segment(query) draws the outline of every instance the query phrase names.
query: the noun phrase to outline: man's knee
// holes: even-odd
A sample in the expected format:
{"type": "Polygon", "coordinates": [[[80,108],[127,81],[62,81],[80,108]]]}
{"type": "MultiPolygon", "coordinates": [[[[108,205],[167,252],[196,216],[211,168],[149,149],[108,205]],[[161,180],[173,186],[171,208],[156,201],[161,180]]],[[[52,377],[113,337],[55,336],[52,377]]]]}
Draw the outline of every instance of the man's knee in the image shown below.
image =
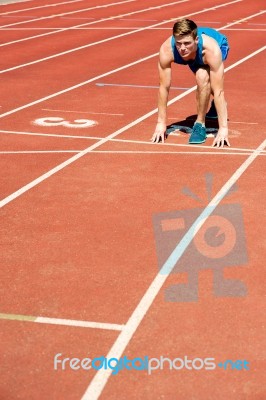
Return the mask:
{"type": "Polygon", "coordinates": [[[209,70],[204,68],[199,68],[196,73],[195,75],[196,79],[197,86],[199,87],[203,87],[210,84],[210,77],[209,70]]]}

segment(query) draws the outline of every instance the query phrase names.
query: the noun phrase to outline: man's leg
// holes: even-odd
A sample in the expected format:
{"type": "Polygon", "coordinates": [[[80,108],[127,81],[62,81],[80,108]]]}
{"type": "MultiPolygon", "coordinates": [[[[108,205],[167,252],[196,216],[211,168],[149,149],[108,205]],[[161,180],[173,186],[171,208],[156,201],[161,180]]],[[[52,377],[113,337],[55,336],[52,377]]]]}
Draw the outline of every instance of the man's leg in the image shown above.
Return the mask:
{"type": "Polygon", "coordinates": [[[197,118],[195,123],[193,129],[192,133],[189,139],[189,144],[199,144],[205,142],[206,138],[205,118],[210,98],[211,90],[209,68],[200,68],[195,72],[195,76],[197,85],[196,97],[197,105],[197,118]]]}
{"type": "Polygon", "coordinates": [[[210,99],[211,91],[210,79],[209,68],[199,68],[196,72],[195,74],[197,87],[196,95],[197,107],[197,118],[196,122],[203,124],[205,124],[205,118],[210,99]]]}

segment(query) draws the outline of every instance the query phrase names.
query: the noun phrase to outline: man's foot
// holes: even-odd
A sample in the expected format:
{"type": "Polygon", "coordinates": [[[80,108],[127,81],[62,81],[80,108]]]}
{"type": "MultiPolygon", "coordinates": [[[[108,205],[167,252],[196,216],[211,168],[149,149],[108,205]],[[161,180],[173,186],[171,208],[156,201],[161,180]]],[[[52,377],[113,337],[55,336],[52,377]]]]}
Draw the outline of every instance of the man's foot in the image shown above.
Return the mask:
{"type": "Polygon", "coordinates": [[[218,119],[217,111],[214,103],[214,100],[212,100],[210,109],[209,110],[206,115],[206,118],[213,119],[218,119]]]}
{"type": "Polygon", "coordinates": [[[200,144],[205,142],[206,140],[206,128],[200,123],[196,122],[193,127],[193,130],[189,139],[189,144],[200,144]]]}

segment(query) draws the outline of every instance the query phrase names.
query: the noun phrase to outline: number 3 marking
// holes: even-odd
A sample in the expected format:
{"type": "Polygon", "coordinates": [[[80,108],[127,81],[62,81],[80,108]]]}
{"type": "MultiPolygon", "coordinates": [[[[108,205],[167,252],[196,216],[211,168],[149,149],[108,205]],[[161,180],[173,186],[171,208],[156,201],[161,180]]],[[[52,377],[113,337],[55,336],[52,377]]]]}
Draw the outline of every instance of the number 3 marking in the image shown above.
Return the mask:
{"type": "Polygon", "coordinates": [[[77,119],[72,122],[64,120],[63,118],[57,117],[45,117],[43,118],[39,118],[34,121],[35,126],[36,125],[45,126],[51,126],[49,127],[57,126],[61,126],[69,128],[86,128],[95,126],[97,123],[96,121],[84,119],[77,119]]]}

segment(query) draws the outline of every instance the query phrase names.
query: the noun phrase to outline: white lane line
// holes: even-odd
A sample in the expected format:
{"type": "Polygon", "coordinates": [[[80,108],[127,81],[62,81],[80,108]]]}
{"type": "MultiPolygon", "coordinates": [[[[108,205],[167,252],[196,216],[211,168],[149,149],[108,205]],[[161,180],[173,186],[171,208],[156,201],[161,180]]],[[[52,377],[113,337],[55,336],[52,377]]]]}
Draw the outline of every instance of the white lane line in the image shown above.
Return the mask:
{"type": "MultiPolygon", "coordinates": [[[[10,134],[30,136],[51,137],[66,139],[93,140],[100,140],[104,137],[88,136],[71,135],[57,134],[51,134],[41,133],[13,131],[1,130],[0,128],[0,133],[10,134]]],[[[169,143],[165,142],[164,144],[160,143],[157,143],[156,146],[160,146],[165,147],[169,146],[172,147],[181,147],[205,149],[213,149],[214,151],[214,147],[206,145],[207,144],[201,145],[191,144],[173,143],[169,143]]],[[[155,146],[155,144],[150,141],[144,141],[129,139],[119,139],[109,139],[110,142],[137,144],[155,146]]],[[[229,151],[241,152],[245,152],[249,153],[254,151],[254,148],[241,148],[229,147],[225,150],[229,151]]],[[[225,149],[219,148],[221,149],[215,149],[221,151],[222,154],[225,149]]],[[[174,135],[171,132],[170,136],[174,135]]],[[[266,155],[266,150],[265,153],[266,155]]]]}
{"type": "MultiPolygon", "coordinates": [[[[168,258],[142,298],[128,320],[123,330],[119,335],[106,357],[107,359],[114,358],[120,359],[125,350],[149,309],[152,305],[156,297],[178,261],[181,257],[205,221],[212,213],[222,200],[228,193],[232,187],[238,180],[266,146],[266,139],[242,164],[209,203],[192,225],[168,258]]],[[[100,369],[94,376],[83,396],[81,400],[97,400],[105,387],[112,372],[112,369],[100,369]]]]}
{"type": "Polygon", "coordinates": [[[229,119],[228,124],[237,124],[252,125],[258,125],[258,122],[253,122],[237,121],[230,121],[229,119]]]}
{"type": "Polygon", "coordinates": [[[209,26],[209,24],[219,24],[222,22],[220,21],[203,21],[197,20],[197,24],[200,24],[204,25],[202,24],[209,26]]]}
{"type": "MultiPolygon", "coordinates": [[[[234,121],[228,120],[228,125],[232,124],[236,124],[251,125],[257,125],[260,123],[256,122],[252,122],[240,121],[234,121]]],[[[172,120],[179,121],[177,120],[182,120],[184,119],[180,116],[175,116],[177,117],[168,117],[168,120],[172,120]]],[[[185,120],[191,121],[195,121],[195,118],[188,118],[185,120]]]]}
{"type": "Polygon", "coordinates": [[[101,323],[103,322],[88,321],[68,319],[55,318],[35,316],[24,315],[16,314],[0,313],[0,320],[12,320],[26,322],[30,322],[46,324],[59,325],[65,326],[80,327],[96,329],[101,329],[121,331],[124,327],[123,324],[101,323]]]}
{"type": "Polygon", "coordinates": [[[125,115],[121,113],[107,113],[99,112],[85,111],[67,110],[54,109],[46,108],[42,108],[43,111],[50,111],[70,113],[78,113],[88,115],[86,114],[100,115],[123,116],[125,115]]]}
{"type": "Polygon", "coordinates": [[[72,320],[64,319],[52,318],[42,317],[38,317],[35,321],[36,323],[40,323],[56,325],[60,325],[71,326],[88,328],[99,329],[111,330],[122,331],[124,327],[124,325],[105,323],[86,321],[72,320]]]}
{"type": "Polygon", "coordinates": [[[26,150],[24,151],[20,150],[22,151],[0,151],[0,154],[44,154],[61,153],[78,153],[82,150],[28,150],[30,151],[26,150]]]}
{"type": "Polygon", "coordinates": [[[119,22],[120,20],[123,21],[133,21],[137,22],[135,21],[142,22],[155,22],[159,20],[157,19],[141,19],[125,18],[119,18],[119,22]]]}
{"type": "MultiPolygon", "coordinates": [[[[6,12],[2,13],[0,13],[0,16],[17,13],[33,10],[45,8],[49,7],[60,6],[66,4],[79,2],[84,1],[86,0],[71,0],[73,1],[68,1],[64,2],[51,4],[34,7],[23,9],[11,11],[6,12]]],[[[33,1],[31,0],[20,0],[23,1],[33,1]]],[[[13,1],[17,1],[19,0],[15,0],[13,1]]],[[[7,4],[9,4],[8,2],[7,4]]]]}
{"type": "MultiPolygon", "coordinates": [[[[104,83],[98,82],[100,83],[96,83],[96,86],[102,87],[106,86],[113,87],[124,87],[139,88],[156,89],[160,88],[159,87],[157,84],[157,86],[153,85],[144,85],[128,84],[110,83],[104,83]]],[[[171,90],[185,90],[190,89],[187,87],[181,87],[171,86],[171,90]]]]}
{"type": "Polygon", "coordinates": [[[15,3],[29,2],[33,0],[6,0],[6,2],[3,0],[1,1],[1,5],[7,5],[15,3]]]}
{"type": "MultiPolygon", "coordinates": [[[[115,154],[161,154],[159,155],[165,154],[169,155],[170,154],[176,154],[180,155],[184,154],[193,155],[195,154],[200,155],[239,155],[243,156],[244,155],[250,155],[251,152],[229,152],[224,150],[219,152],[213,151],[208,151],[208,152],[203,150],[201,151],[170,151],[141,151],[135,150],[137,151],[131,150],[133,151],[127,150],[117,150],[113,151],[109,150],[96,150],[92,152],[92,154],[96,153],[100,153],[102,154],[106,153],[115,154]]],[[[260,156],[266,156],[266,154],[263,150],[260,154],[260,156]]]]}
{"type": "MultiPolygon", "coordinates": [[[[249,155],[252,151],[246,152],[239,152],[225,151],[225,150],[217,152],[215,151],[210,151],[208,152],[203,150],[201,151],[161,151],[148,151],[142,150],[144,151],[132,150],[95,150],[90,154],[98,154],[96,153],[105,154],[158,154],[163,155],[176,154],[180,155],[184,154],[195,155],[193,154],[200,155],[204,154],[211,155],[238,155],[242,156],[245,155],[249,155]]],[[[43,150],[33,150],[31,151],[0,151],[0,154],[9,155],[16,155],[20,154],[24,155],[29,154],[41,154],[62,153],[78,153],[82,150],[59,150],[61,151],[53,150],[49,151],[43,150]]],[[[265,156],[266,153],[261,151],[260,156],[265,156]]]]}
{"type": "Polygon", "coordinates": [[[35,18],[30,20],[18,22],[0,26],[0,28],[10,27],[11,26],[15,26],[32,22],[40,21],[48,19],[51,20],[51,19],[67,15],[72,14],[78,13],[86,11],[90,11],[96,9],[105,8],[122,4],[137,1],[135,0],[123,0],[125,1],[114,3],[110,3],[107,5],[101,5],[93,7],[86,8],[84,9],[76,10],[64,13],[51,15],[42,17],[35,18]]]}
{"type": "Polygon", "coordinates": [[[255,29],[241,28],[243,29],[237,28],[229,28],[227,29],[223,29],[226,31],[246,31],[259,32],[266,31],[266,29],[255,29]]]}
{"type": "MultiPolygon", "coordinates": [[[[43,31],[55,30],[55,29],[59,30],[61,28],[51,27],[44,27],[46,28],[41,27],[37,27],[31,28],[24,27],[22,28],[0,28],[0,31],[32,31],[45,30],[43,31]]],[[[4,43],[0,45],[0,47],[6,46],[7,44],[7,43],[4,43]]],[[[23,42],[24,39],[26,40],[28,39],[26,38],[25,38],[23,39],[21,39],[18,41],[22,40],[23,42]]],[[[12,43],[17,43],[17,41],[13,41],[12,43]]],[[[11,44],[11,42],[10,42],[9,44],[11,44]]],[[[40,36],[42,36],[41,34],[40,36]]]]}
{"type": "Polygon", "coordinates": [[[95,20],[95,18],[83,17],[60,17],[61,19],[70,20],[95,20]]]}
{"type": "MultiPolygon", "coordinates": [[[[16,18],[24,19],[27,18],[33,18],[34,16],[25,15],[23,16],[17,16],[16,18]]],[[[5,17],[1,17],[4,18],[12,18],[12,16],[3,16],[5,17]]]]}

